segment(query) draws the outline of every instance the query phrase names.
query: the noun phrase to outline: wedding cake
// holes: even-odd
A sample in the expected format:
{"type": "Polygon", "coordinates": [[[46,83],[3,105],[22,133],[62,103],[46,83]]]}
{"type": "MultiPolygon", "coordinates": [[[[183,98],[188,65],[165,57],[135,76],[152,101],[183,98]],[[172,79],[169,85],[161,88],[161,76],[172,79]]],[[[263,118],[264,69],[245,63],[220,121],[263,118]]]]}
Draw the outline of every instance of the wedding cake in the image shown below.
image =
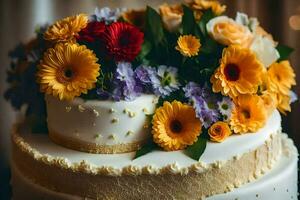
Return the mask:
{"type": "Polygon", "coordinates": [[[285,114],[291,111],[290,104],[297,100],[297,95],[290,89],[296,84],[294,71],[287,59],[292,49],[277,42],[260,25],[256,18],[249,18],[245,13],[237,13],[235,20],[223,15],[227,7],[214,0],[194,0],[179,4],[163,4],[157,9],[147,7],[140,10],[97,8],[93,15],[80,14],[64,18],[49,26],[43,26],[37,29],[35,38],[27,44],[21,44],[10,53],[12,64],[7,76],[10,86],[4,95],[16,108],[25,112],[12,128],[12,157],[11,161],[12,181],[12,199],[74,200],[79,199],[206,199],[210,200],[297,199],[297,169],[298,153],[291,139],[282,131],[280,113],[285,114]]]}

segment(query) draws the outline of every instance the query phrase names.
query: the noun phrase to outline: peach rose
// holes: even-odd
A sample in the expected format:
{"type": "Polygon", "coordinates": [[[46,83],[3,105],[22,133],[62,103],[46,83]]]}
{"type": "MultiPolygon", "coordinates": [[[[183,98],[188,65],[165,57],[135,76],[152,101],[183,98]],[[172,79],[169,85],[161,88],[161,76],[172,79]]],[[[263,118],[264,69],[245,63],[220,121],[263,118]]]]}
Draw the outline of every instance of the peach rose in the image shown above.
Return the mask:
{"type": "Polygon", "coordinates": [[[178,29],[182,21],[183,11],[181,4],[169,5],[165,3],[159,7],[160,14],[162,18],[162,20],[166,29],[172,32],[178,29]]]}
{"type": "Polygon", "coordinates": [[[220,121],[219,121],[215,123],[209,128],[208,133],[210,137],[210,140],[216,142],[223,142],[226,138],[230,136],[232,132],[231,131],[228,124],[224,122],[220,121]]]}
{"type": "Polygon", "coordinates": [[[232,19],[225,16],[222,16],[214,18],[207,23],[207,30],[208,32],[211,36],[213,38],[218,42],[224,45],[239,45],[243,47],[249,47],[249,46],[252,41],[253,37],[253,35],[248,28],[238,23],[232,19]]]}
{"type": "Polygon", "coordinates": [[[133,10],[129,10],[123,13],[122,16],[125,21],[138,27],[142,29],[145,25],[146,11],[145,9],[141,9],[137,10],[131,9],[133,10]]]}

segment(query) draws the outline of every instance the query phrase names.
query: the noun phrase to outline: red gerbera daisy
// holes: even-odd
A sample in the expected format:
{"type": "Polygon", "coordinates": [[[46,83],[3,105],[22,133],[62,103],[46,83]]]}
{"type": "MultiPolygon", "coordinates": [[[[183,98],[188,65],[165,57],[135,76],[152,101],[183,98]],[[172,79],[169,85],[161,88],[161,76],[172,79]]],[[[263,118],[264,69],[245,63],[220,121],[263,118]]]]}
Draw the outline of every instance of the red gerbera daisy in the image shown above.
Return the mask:
{"type": "Polygon", "coordinates": [[[144,34],[136,27],[130,24],[122,22],[116,22],[108,26],[104,34],[104,40],[107,52],[109,57],[113,58],[116,61],[133,61],[135,58],[139,53],[141,49],[141,46],[144,40],[144,34]]]}
{"type": "Polygon", "coordinates": [[[87,26],[79,32],[79,35],[75,38],[79,41],[86,42],[93,42],[97,39],[101,39],[103,34],[105,30],[105,24],[104,22],[92,21],[94,22],[89,22],[87,26]]]}

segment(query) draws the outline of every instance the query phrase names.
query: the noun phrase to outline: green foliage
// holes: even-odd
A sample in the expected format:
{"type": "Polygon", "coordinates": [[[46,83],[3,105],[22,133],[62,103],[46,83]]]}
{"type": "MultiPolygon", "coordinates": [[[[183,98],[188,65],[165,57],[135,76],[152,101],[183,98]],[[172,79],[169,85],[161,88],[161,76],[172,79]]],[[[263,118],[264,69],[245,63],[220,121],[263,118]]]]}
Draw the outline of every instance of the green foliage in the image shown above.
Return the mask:
{"type": "Polygon", "coordinates": [[[280,55],[280,57],[278,61],[280,61],[288,59],[290,55],[294,50],[294,49],[285,45],[281,45],[279,44],[276,48],[280,55]]]}
{"type": "Polygon", "coordinates": [[[201,17],[200,22],[199,20],[198,25],[200,29],[201,33],[203,37],[207,37],[208,34],[206,29],[206,25],[211,19],[215,17],[215,15],[211,9],[210,9],[206,11],[205,11],[201,17]]]}
{"type": "Polygon", "coordinates": [[[189,34],[194,34],[195,30],[196,24],[193,11],[188,7],[184,5],[182,5],[183,7],[183,11],[184,13],[182,19],[182,31],[184,35],[189,34]]]}
{"type": "Polygon", "coordinates": [[[204,152],[206,147],[207,141],[208,140],[200,137],[199,137],[197,141],[192,145],[188,147],[185,151],[186,154],[193,159],[197,161],[199,161],[199,160],[201,156],[204,152]]]}
{"type": "Polygon", "coordinates": [[[158,147],[156,143],[154,143],[152,139],[150,140],[136,152],[134,159],[136,159],[146,154],[151,152],[152,151],[156,149],[158,149],[158,147]]]}
{"type": "Polygon", "coordinates": [[[161,18],[161,16],[152,8],[148,6],[147,5],[146,14],[146,31],[145,35],[147,40],[151,41],[157,46],[163,42],[164,37],[163,24],[161,18]]]}

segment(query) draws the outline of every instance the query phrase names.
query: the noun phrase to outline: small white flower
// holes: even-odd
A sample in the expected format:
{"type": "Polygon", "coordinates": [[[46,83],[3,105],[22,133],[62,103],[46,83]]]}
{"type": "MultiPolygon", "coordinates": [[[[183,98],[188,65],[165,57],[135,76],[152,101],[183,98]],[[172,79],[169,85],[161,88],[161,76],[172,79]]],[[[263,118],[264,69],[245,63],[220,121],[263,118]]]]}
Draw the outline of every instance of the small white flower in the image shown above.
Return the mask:
{"type": "Polygon", "coordinates": [[[255,35],[255,37],[250,47],[251,50],[255,53],[257,57],[264,65],[264,66],[268,68],[270,65],[278,60],[280,56],[278,51],[277,51],[273,42],[269,38],[261,36],[262,35],[255,35]]]}
{"type": "Polygon", "coordinates": [[[106,21],[104,22],[109,23],[116,22],[117,20],[120,16],[122,12],[126,10],[127,9],[119,9],[121,8],[112,9],[108,7],[104,7],[100,9],[97,7],[96,6],[95,13],[95,14],[90,16],[90,20],[93,21],[106,21]]]}
{"type": "Polygon", "coordinates": [[[295,92],[291,91],[290,92],[290,103],[293,103],[297,101],[298,100],[298,96],[295,92]]]}
{"type": "Polygon", "coordinates": [[[220,101],[216,104],[218,104],[218,108],[220,112],[224,118],[225,121],[228,121],[229,120],[231,116],[231,112],[233,107],[233,102],[229,99],[231,98],[225,97],[223,97],[222,101],[220,101]]]}
{"type": "Polygon", "coordinates": [[[247,14],[239,12],[238,12],[236,16],[236,17],[235,21],[240,24],[244,26],[246,26],[253,32],[255,32],[256,28],[257,26],[258,28],[259,23],[257,19],[258,18],[249,18],[247,14]]]}

